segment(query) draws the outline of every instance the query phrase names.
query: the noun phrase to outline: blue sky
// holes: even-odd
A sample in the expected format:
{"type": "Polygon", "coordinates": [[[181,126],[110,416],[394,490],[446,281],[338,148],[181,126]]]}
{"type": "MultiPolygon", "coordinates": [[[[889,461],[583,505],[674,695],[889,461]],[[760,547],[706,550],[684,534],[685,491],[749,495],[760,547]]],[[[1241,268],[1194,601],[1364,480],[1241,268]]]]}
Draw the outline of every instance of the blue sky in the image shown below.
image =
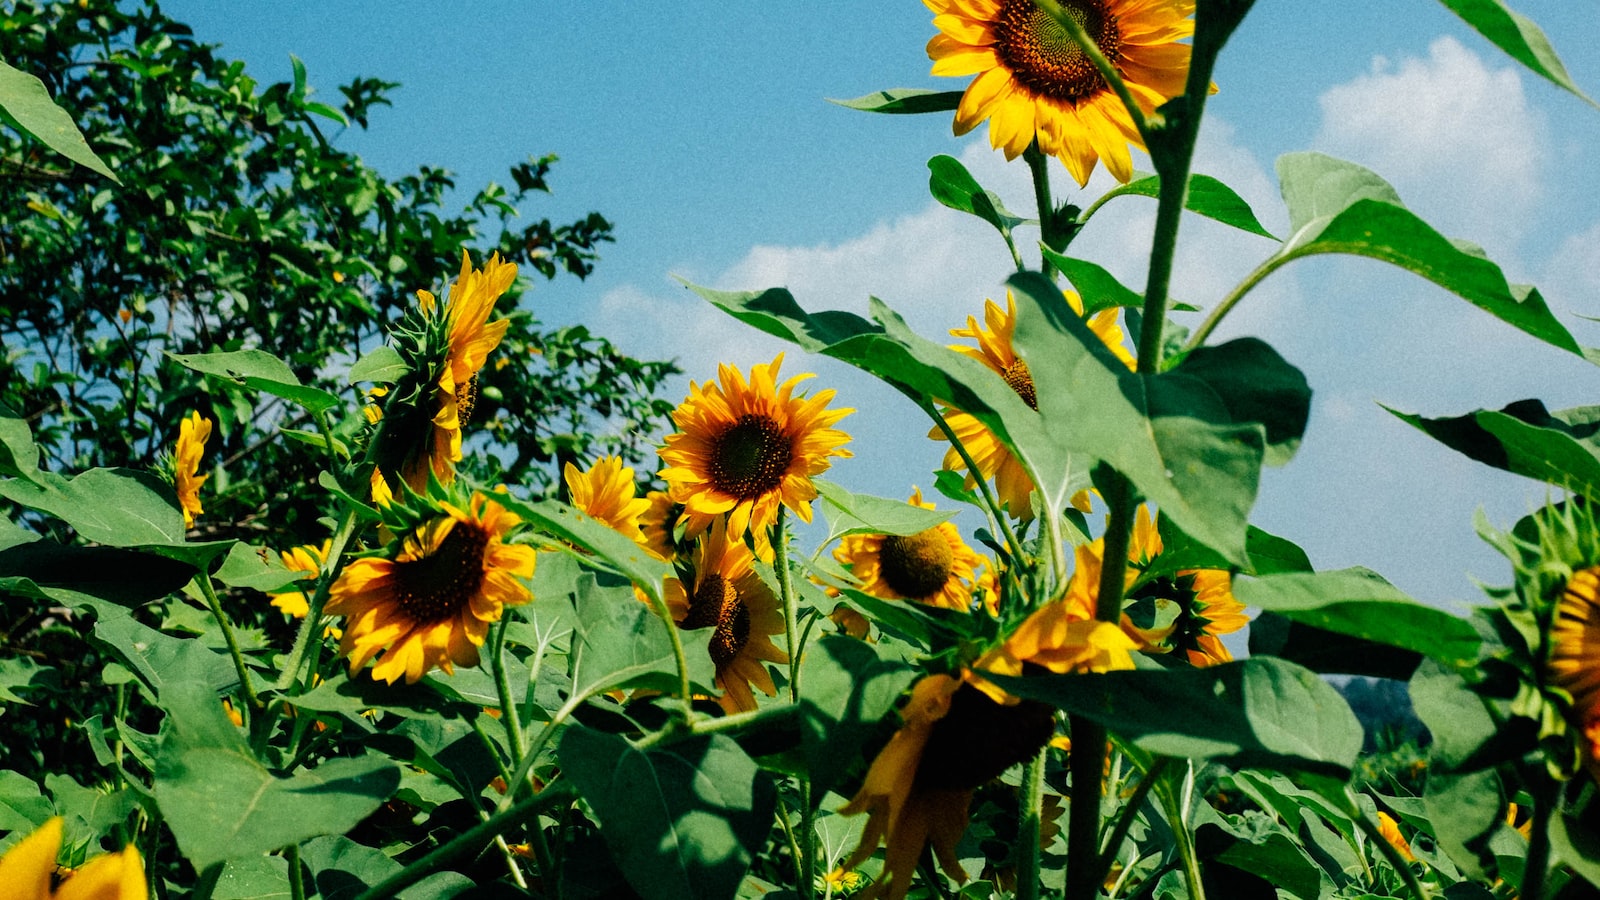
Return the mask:
{"type": "MultiPolygon", "coordinates": [[[[346,132],[338,141],[393,176],[427,163],[447,167],[472,189],[531,154],[559,153],[551,196],[526,211],[559,220],[598,210],[616,223],[616,236],[590,280],[560,279],[529,294],[531,310],[547,323],[587,322],[639,357],[677,357],[692,379],[713,377],[717,360],[750,365],[782,349],[689,296],[669,275],[728,289],[788,285],[805,307],[863,310],[869,293],[880,296],[935,338],[978,311],[1010,269],[1004,248],[988,227],[931,203],[925,161],[936,153],[955,155],[1020,213],[1033,205],[1024,169],[987,148],[983,129],[957,140],[946,117],[867,116],[824,102],[894,86],[960,88],[966,79],[932,79],[923,47],[933,30],[927,9],[912,0],[818,0],[802,4],[469,3],[248,4],[169,0],[163,7],[268,82],[289,78],[289,53],[299,55],[325,99],[358,74],[401,82],[393,108],[375,111],[370,132],[346,132]]],[[[1282,153],[1315,148],[1377,169],[1441,232],[1481,243],[1515,280],[1534,282],[1583,344],[1600,345],[1600,327],[1577,317],[1600,316],[1600,113],[1512,64],[1434,0],[1346,0],[1338,3],[1260,2],[1223,55],[1195,169],[1227,181],[1277,231],[1285,223],[1271,164],[1282,153]]],[[[1554,409],[1593,402],[1599,374],[1588,364],[1531,340],[1426,283],[1372,261],[1340,258],[1299,263],[1265,281],[1215,337],[1259,335],[1303,369],[1317,392],[1305,445],[1290,466],[1266,473],[1254,521],[1305,546],[1319,569],[1368,564],[1423,600],[1477,600],[1469,573],[1492,584],[1507,581],[1506,569],[1472,532],[1475,508],[1504,526],[1545,498],[1544,487],[1470,462],[1396,421],[1376,404],[1439,416],[1540,396],[1554,409]]],[[[859,413],[845,420],[857,455],[832,473],[849,488],[898,497],[929,483],[941,452],[910,403],[841,367],[791,354],[784,371],[813,371],[859,413]]],[[[1271,251],[1272,243],[1191,218],[1184,223],[1174,295],[1204,307],[1271,251]]],[[[1600,96],[1600,0],[1518,0],[1516,7],[1543,25],[1578,84],[1600,96]]],[[[1109,206],[1073,248],[1139,287],[1154,203],[1130,197],[1109,206]]],[[[1112,184],[1102,174],[1074,196],[1082,206],[1112,184]]],[[[1072,183],[1056,164],[1057,196],[1072,183]]]]}

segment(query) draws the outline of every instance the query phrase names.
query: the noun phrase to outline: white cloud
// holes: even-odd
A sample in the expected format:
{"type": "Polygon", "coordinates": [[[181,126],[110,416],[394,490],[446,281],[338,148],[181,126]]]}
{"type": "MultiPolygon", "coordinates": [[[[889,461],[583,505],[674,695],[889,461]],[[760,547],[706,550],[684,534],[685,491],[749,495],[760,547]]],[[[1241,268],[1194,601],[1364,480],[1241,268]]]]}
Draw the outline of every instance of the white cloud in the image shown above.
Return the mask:
{"type": "Polygon", "coordinates": [[[1383,57],[1374,58],[1370,73],[1325,91],[1319,99],[1324,121],[1314,144],[1321,150],[1369,166],[1396,185],[1407,204],[1446,234],[1464,236],[1484,244],[1496,259],[1509,259],[1532,223],[1543,189],[1549,142],[1544,114],[1527,103],[1519,70],[1509,66],[1492,68],[1452,37],[1439,37],[1430,45],[1427,59],[1406,58],[1396,64],[1383,57]]]}

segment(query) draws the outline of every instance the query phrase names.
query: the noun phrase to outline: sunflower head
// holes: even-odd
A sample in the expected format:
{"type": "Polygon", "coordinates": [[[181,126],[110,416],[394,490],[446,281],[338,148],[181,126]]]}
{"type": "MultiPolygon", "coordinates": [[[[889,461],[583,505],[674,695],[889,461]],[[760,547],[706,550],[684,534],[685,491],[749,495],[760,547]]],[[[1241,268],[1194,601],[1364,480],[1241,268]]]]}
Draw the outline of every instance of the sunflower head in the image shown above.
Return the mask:
{"type": "Polygon", "coordinates": [[[212,432],[213,422],[192,410],[189,415],[180,422],[180,431],[173,453],[172,461],[174,482],[180,507],[184,516],[186,528],[193,528],[196,515],[204,513],[198,491],[209,475],[197,475],[206,444],[212,432]]]}
{"type": "Polygon", "coordinates": [[[129,845],[123,852],[98,855],[58,881],[57,859],[63,835],[63,819],[55,816],[0,856],[0,889],[5,897],[20,900],[49,900],[53,898],[94,898],[98,900],[147,900],[148,891],[142,859],[136,847],[129,845]]]}
{"type": "Polygon", "coordinates": [[[430,473],[446,484],[454,478],[455,464],[461,460],[462,430],[471,419],[477,400],[478,374],[490,353],[501,342],[510,320],[488,321],[497,300],[514,282],[518,268],[493,254],[481,270],[473,268],[469,255],[463,250],[461,272],[449,288],[446,301],[442,305],[431,291],[417,291],[418,304],[391,333],[396,348],[405,364],[405,372],[381,399],[381,408],[367,418],[380,424],[379,469],[393,480],[401,480],[421,492],[430,473]]]}
{"type": "Polygon", "coordinates": [[[775,523],[780,505],[788,507],[804,521],[811,521],[810,501],[818,494],[810,478],[830,468],[832,458],[852,455],[843,446],[850,436],[832,426],[854,410],[827,408],[835,393],[827,389],[809,397],[795,397],[795,388],[812,375],[799,375],[778,383],[781,353],[771,364],[753,365],[748,382],[735,366],[720,364],[718,381],[691,385],[690,396],[671,414],[679,431],[668,436],[659,456],[669,466],[661,471],[672,500],[683,504],[689,532],[696,535],[710,526],[712,519],[726,515],[730,535],[740,539],[748,530],[763,533],[775,523]]]}
{"type": "Polygon", "coordinates": [[[622,465],[621,457],[604,455],[584,472],[571,463],[565,464],[564,475],[573,506],[634,541],[643,544],[646,536],[641,531],[641,517],[651,509],[651,500],[638,497],[633,469],[622,465]]]}
{"type": "MultiPolygon", "coordinates": [[[[985,560],[966,544],[954,523],[946,522],[912,535],[867,534],[846,536],[834,552],[835,559],[849,568],[866,593],[887,599],[902,599],[967,612],[985,560]]],[[[933,504],[924,502],[919,490],[914,490],[909,502],[914,506],[933,510],[933,504]]]]}
{"type": "MultiPolygon", "coordinates": [[[[1238,631],[1249,623],[1243,605],[1231,593],[1231,575],[1226,571],[1211,569],[1164,570],[1159,559],[1163,547],[1155,518],[1146,507],[1139,507],[1129,551],[1129,573],[1133,577],[1124,599],[1123,628],[1146,653],[1178,653],[1193,665],[1203,666],[1232,661],[1231,651],[1221,642],[1220,636],[1238,631]]],[[[1086,596],[1098,593],[1098,565],[1094,585],[1074,579],[1077,590],[1086,596]]]]}
{"type": "MultiPolygon", "coordinates": [[[[973,77],[959,104],[952,128],[962,135],[988,120],[990,144],[1012,160],[1036,142],[1041,152],[1058,157],[1082,187],[1100,160],[1119,181],[1127,182],[1132,173],[1130,146],[1144,147],[1133,118],[1084,51],[1063,26],[1031,0],[923,0],[936,15],[932,22],[940,32],[926,45],[934,76],[973,77]]],[[[1061,0],[1061,6],[1082,28],[1119,75],[1146,114],[1184,91],[1191,49],[1183,41],[1193,35],[1193,0],[1061,0]]]]}
{"type": "MultiPolygon", "coordinates": [[[[324,540],[321,545],[303,545],[280,553],[283,563],[292,572],[297,573],[299,582],[313,581],[319,577],[326,562],[328,553],[331,548],[331,540],[324,540]]],[[[283,613],[301,619],[309,613],[309,604],[306,591],[299,586],[291,590],[270,594],[269,599],[272,605],[283,613]]]]}
{"type": "Polygon", "coordinates": [[[412,494],[383,508],[386,522],[397,538],[376,555],[359,558],[348,563],[331,589],[326,612],[345,617],[340,653],[348,657],[352,674],[381,652],[372,676],[392,683],[402,677],[411,684],[435,666],[451,674],[453,665],[476,665],[490,623],[500,619],[504,607],[533,599],[525,581],[533,575],[536,553],[534,547],[504,541],[521,521],[499,503],[494,494],[475,493],[465,501],[412,494]]]}

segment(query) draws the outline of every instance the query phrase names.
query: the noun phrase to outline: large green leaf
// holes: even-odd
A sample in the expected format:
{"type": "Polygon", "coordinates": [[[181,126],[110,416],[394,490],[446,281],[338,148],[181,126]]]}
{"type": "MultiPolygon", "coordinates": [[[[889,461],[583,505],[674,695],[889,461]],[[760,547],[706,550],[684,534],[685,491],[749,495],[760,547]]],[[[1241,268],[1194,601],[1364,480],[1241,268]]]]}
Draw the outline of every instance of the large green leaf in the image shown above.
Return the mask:
{"type": "Polygon", "coordinates": [[[1389,410],[1394,415],[1448,446],[1481,463],[1545,482],[1591,499],[1600,498],[1600,406],[1581,407],[1549,413],[1538,399],[1513,402],[1499,411],[1481,410],[1455,417],[1430,418],[1389,410]]]}
{"type": "Polygon", "coordinates": [[[1593,105],[1598,105],[1580,89],[1572,79],[1541,29],[1531,20],[1512,9],[1501,0],[1440,0],[1445,5],[1486,38],[1513,58],[1534,72],[1593,105]]]}
{"type": "Polygon", "coordinates": [[[955,111],[964,91],[939,91],[924,89],[897,88],[879,91],[856,98],[845,100],[829,99],[832,103],[856,110],[879,113],[900,114],[916,114],[955,111]]]}
{"type": "Polygon", "coordinates": [[[1476,659],[1481,638],[1469,621],[1442,610],[1419,603],[1368,569],[1355,568],[1321,573],[1289,573],[1236,581],[1234,595],[1247,606],[1255,606],[1322,629],[1404,649],[1449,662],[1466,662],[1476,659]]]}
{"type": "Polygon", "coordinates": [[[393,793],[400,781],[399,769],[386,760],[373,756],[327,760],[316,768],[285,778],[275,776],[251,753],[239,729],[228,720],[215,693],[207,686],[183,682],[167,685],[160,700],[167,713],[154,781],[154,797],[183,854],[200,870],[223,860],[255,856],[320,835],[346,833],[393,793]]]}
{"type": "MultiPolygon", "coordinates": [[[[1185,203],[1186,208],[1198,214],[1251,233],[1276,240],[1274,236],[1261,225],[1246,201],[1220,180],[1206,175],[1196,174],[1190,176],[1185,203]]],[[[1119,195],[1133,195],[1157,198],[1160,192],[1160,177],[1155,175],[1145,175],[1108,191],[1098,203],[1119,195]]]]}
{"type": "Polygon", "coordinates": [[[1143,670],[1014,678],[994,676],[992,680],[1014,695],[1038,700],[1098,722],[1146,751],[1164,756],[1217,759],[1232,765],[1304,771],[1347,778],[1363,743],[1362,726],[1338,692],[1308,669],[1269,657],[1254,657],[1203,669],[1143,670]]]}
{"type": "Polygon", "coordinates": [[[0,61],[0,117],[36,138],[56,152],[120,184],[120,180],[90,148],[71,116],[53,102],[41,80],[0,61]]]}
{"type": "Polygon", "coordinates": [[[1254,338],[1240,338],[1220,345],[1202,346],[1189,353],[1174,372],[1174,376],[1198,380],[1210,388],[1235,422],[1254,422],[1263,425],[1267,444],[1265,462],[1269,465],[1286,465],[1298,447],[1309,418],[1312,391],[1302,373],[1287,362],[1266,343],[1254,338]]]}
{"type": "Polygon", "coordinates": [[[1080,296],[1087,316],[1105,309],[1123,307],[1142,309],[1143,295],[1125,286],[1107,270],[1095,263],[1066,256],[1041,245],[1041,252],[1046,260],[1060,270],[1080,296]]]}
{"type": "Polygon", "coordinates": [[[544,532],[592,553],[596,564],[605,566],[626,577],[653,598],[660,600],[664,579],[669,573],[669,567],[646,551],[643,546],[573,507],[554,501],[526,502],[507,494],[495,494],[494,500],[544,532]]]}
{"type": "Polygon", "coordinates": [[[769,779],[732,740],[718,734],[640,751],[620,737],[574,726],[564,733],[558,750],[559,764],[594,812],[611,852],[633,888],[647,900],[684,900],[732,896],[770,832],[776,793],[769,779]]]}
{"type": "MultiPolygon", "coordinates": [[[[669,629],[677,626],[665,622],[625,586],[602,587],[592,573],[580,576],[574,601],[577,612],[577,630],[570,655],[570,672],[575,696],[589,696],[609,689],[645,687],[667,693],[677,693],[681,687],[669,629]]],[[[696,641],[696,632],[683,632],[682,637],[692,681],[707,690],[715,681],[710,657],[696,641]]]]}
{"type": "Polygon", "coordinates": [[[321,412],[339,404],[340,398],[326,391],[302,385],[288,364],[267,352],[259,350],[242,350],[195,354],[165,354],[172,360],[192,370],[277,396],[301,406],[314,413],[321,412]]]}
{"type": "Polygon", "coordinates": [[[813,479],[822,501],[818,508],[827,521],[829,540],[851,534],[878,534],[913,535],[948,521],[956,515],[956,510],[931,510],[900,501],[851,492],[835,483],[820,479],[813,479]]]}
{"type": "Polygon", "coordinates": [[[808,645],[801,670],[803,691],[802,748],[811,780],[814,803],[821,803],[825,794],[856,761],[863,743],[876,731],[880,721],[915,675],[913,668],[884,651],[856,639],[840,635],[828,635],[808,645]]]}
{"type": "Polygon", "coordinates": [[[1380,260],[1412,271],[1534,337],[1575,354],[1589,356],[1551,312],[1539,292],[1531,286],[1509,284],[1499,266],[1488,260],[1477,246],[1449,240],[1403,206],[1393,187],[1378,175],[1358,165],[1309,151],[1281,156],[1276,166],[1291,220],[1292,235],[1266,265],[1273,268],[1298,258],[1327,253],[1353,254],[1380,260]]]}
{"type": "Polygon", "coordinates": [[[1441,847],[1465,874],[1479,876],[1492,861],[1488,842],[1503,818],[1506,800],[1500,777],[1492,766],[1508,754],[1496,751],[1495,745],[1506,737],[1480,696],[1473,692],[1456,672],[1432,660],[1424,660],[1410,681],[1409,691],[1416,714],[1427,727],[1432,738],[1429,775],[1424,792],[1425,807],[1441,847]]]}
{"type": "MultiPolygon", "coordinates": [[[[301,847],[301,861],[311,871],[316,888],[322,900],[352,900],[370,888],[402,870],[403,866],[379,850],[353,841],[342,835],[313,838],[301,847]]],[[[444,900],[474,888],[472,881],[459,873],[446,871],[433,874],[395,895],[402,900],[444,900]]]]}
{"type": "Polygon", "coordinates": [[[39,452],[26,421],[21,418],[4,405],[0,403],[0,476],[31,479],[37,471],[39,452]]]}
{"type": "Polygon", "coordinates": [[[67,521],[84,540],[115,547],[138,549],[200,567],[232,548],[234,541],[186,542],[183,518],[171,486],[145,471],[95,468],[68,479],[50,472],[35,472],[32,480],[10,479],[0,482],[0,496],[67,521]]]}
{"type": "Polygon", "coordinates": [[[1249,653],[1253,656],[1273,656],[1293,662],[1320,674],[1356,675],[1401,680],[1409,679],[1423,659],[1420,653],[1312,626],[1266,610],[1258,615],[1250,622],[1248,641],[1249,653]]]}
{"type": "Polygon", "coordinates": [[[992,225],[1004,236],[1008,237],[1016,226],[1029,221],[1010,212],[996,194],[983,188],[964,166],[955,158],[945,155],[938,155],[929,160],[931,194],[942,205],[980,218],[992,225]]]}

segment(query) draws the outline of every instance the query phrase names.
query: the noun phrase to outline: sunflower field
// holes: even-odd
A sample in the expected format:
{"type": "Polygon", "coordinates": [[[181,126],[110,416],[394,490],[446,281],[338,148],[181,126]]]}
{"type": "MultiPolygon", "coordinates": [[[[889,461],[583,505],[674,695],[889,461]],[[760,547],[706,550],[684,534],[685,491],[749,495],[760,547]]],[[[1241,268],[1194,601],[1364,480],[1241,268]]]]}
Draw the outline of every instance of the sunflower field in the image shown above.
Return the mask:
{"type": "MultiPolygon", "coordinates": [[[[659,396],[674,364],[633,359],[585,328],[546,329],[518,304],[535,276],[588,275],[612,227],[602,216],[513,226],[519,203],[547,192],[555,157],[532,157],[451,214],[442,169],[389,180],[329,143],[323,126],[362,127],[393,85],[362,79],[335,106],[313,100],[297,60],[294,83],[260,86],[153,5],[16,0],[0,26],[0,507],[0,900],[582,898],[1389,898],[1467,900],[1600,897],[1600,492],[1600,406],[1550,411],[1538,400],[1407,423],[1474,461],[1549,484],[1549,501],[1517,522],[1476,524],[1512,574],[1465,617],[1419,602],[1366,568],[1315,571],[1299,546],[1250,524],[1263,467],[1289,464],[1306,432],[1313,388],[1270,344],[1211,336],[1264,279],[1301,258],[1345,253],[1406,269],[1544,345],[1597,363],[1531,286],[1516,284],[1477,246],[1439,234],[1377,172],[1320,153],[1290,153],[1276,163],[1289,232],[1273,236],[1234,189],[1191,164],[1218,60],[1253,0],[930,0],[932,74],[958,79],[954,90],[886,89],[845,103],[867,113],[946,117],[1028,171],[1038,218],[1021,218],[953,156],[928,161],[933,198],[990,226],[1016,273],[946,334],[922,335],[876,298],[868,316],[812,307],[777,285],[730,291],[686,285],[726,319],[795,346],[767,362],[695,373],[682,400],[659,396]],[[809,354],[847,363],[898,391],[924,412],[944,465],[869,496],[828,479],[851,455],[852,401],[805,371],[809,354]],[[1192,215],[1275,240],[1275,250],[1210,309],[1172,301],[1177,233],[1192,215]],[[1104,205],[1155,201],[1157,213],[1142,290],[1072,250],[1104,205]],[[1053,200],[1052,177],[1084,186],[1101,166],[1119,185],[1084,206],[1053,200]],[[1407,705],[1374,728],[1355,711],[1407,705]]],[[[1588,105],[1538,25],[1497,0],[1442,0],[1500,53],[1588,105]]]]}

